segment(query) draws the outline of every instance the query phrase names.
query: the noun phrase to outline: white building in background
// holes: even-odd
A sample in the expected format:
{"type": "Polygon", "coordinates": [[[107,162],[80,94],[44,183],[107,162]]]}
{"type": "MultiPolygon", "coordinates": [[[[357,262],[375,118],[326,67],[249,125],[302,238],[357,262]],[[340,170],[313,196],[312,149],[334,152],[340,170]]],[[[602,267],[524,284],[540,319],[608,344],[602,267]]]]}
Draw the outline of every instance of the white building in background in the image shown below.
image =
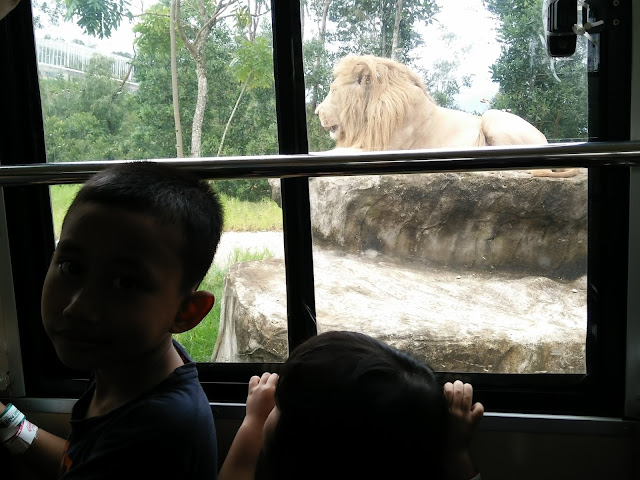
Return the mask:
{"type": "Polygon", "coordinates": [[[130,63],[131,59],[120,55],[102,53],[93,48],[60,39],[36,38],[37,57],[40,75],[50,77],[62,75],[66,78],[83,75],[91,58],[95,55],[105,56],[112,61],[112,79],[121,81],[127,78],[126,83],[131,90],[137,89],[138,85],[135,81],[135,72],[130,63]]]}

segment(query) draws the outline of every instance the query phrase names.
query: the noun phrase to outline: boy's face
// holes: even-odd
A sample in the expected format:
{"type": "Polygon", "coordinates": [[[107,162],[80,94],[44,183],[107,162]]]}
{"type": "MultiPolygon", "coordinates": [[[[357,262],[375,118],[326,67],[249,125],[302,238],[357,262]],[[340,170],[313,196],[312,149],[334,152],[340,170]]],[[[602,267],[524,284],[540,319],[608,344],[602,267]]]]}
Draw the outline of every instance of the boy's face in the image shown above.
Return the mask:
{"type": "Polygon", "coordinates": [[[179,257],[181,241],[177,227],[157,224],[152,216],[94,203],[76,204],[68,213],[44,283],[41,306],[44,326],[62,362],[73,369],[91,370],[122,366],[130,362],[141,363],[157,354],[171,342],[171,330],[185,295],[180,286],[182,275],[182,264],[179,257]]]}

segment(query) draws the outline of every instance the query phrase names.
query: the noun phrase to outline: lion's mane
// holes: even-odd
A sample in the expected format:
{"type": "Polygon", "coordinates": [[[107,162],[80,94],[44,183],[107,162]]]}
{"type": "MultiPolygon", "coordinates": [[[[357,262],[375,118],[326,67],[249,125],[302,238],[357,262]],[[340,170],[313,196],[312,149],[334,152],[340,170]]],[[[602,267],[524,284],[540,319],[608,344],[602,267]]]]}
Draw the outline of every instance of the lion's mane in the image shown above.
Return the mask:
{"type": "Polygon", "coordinates": [[[338,125],[336,136],[337,147],[348,147],[366,150],[385,150],[388,146],[391,135],[400,127],[416,105],[428,101],[435,105],[421,78],[406,66],[388,59],[369,55],[360,57],[346,56],[335,66],[334,73],[335,79],[329,94],[318,111],[322,124],[331,126],[338,125]]]}

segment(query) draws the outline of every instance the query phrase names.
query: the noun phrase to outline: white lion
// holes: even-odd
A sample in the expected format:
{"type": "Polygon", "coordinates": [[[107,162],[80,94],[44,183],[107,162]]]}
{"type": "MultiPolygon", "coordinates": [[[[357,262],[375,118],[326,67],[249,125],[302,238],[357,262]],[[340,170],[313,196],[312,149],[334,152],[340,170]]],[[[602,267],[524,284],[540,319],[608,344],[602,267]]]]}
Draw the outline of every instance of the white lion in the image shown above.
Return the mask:
{"type": "MultiPolygon", "coordinates": [[[[504,111],[492,109],[480,116],[438,106],[428,93],[421,78],[406,66],[390,59],[366,55],[362,56],[346,56],[338,62],[334,69],[334,79],[328,95],[315,111],[322,125],[336,142],[336,153],[361,150],[368,151],[421,149],[451,147],[459,148],[501,145],[532,145],[547,144],[546,137],[532,125],[520,117],[504,111]]],[[[578,169],[554,169],[550,170],[530,170],[533,176],[570,177],[578,173],[578,169]]]]}

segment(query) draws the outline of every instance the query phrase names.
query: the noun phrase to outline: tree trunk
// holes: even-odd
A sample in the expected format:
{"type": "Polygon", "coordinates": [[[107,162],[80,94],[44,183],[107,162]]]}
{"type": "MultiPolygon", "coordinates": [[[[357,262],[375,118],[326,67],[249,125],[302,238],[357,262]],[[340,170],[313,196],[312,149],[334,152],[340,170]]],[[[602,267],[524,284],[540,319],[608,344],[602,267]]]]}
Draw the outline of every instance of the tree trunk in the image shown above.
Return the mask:
{"type": "Polygon", "coordinates": [[[217,154],[218,158],[220,156],[224,145],[225,138],[233,118],[241,100],[246,90],[247,86],[249,82],[249,79],[244,83],[240,93],[232,111],[226,124],[221,140],[217,154]]]}
{"type": "Polygon", "coordinates": [[[557,112],[554,122],[553,137],[554,139],[559,137],[559,125],[562,115],[562,111],[560,108],[557,112]]]}
{"type": "Polygon", "coordinates": [[[191,157],[201,157],[201,146],[202,128],[207,101],[208,87],[207,89],[208,82],[207,78],[205,61],[203,56],[203,52],[199,52],[195,58],[196,64],[197,82],[198,84],[196,105],[194,113],[192,127],[191,150],[191,157]]]}
{"type": "Polygon", "coordinates": [[[176,138],[176,158],[184,158],[181,121],[180,116],[177,74],[177,59],[175,31],[176,13],[176,0],[172,0],[170,7],[170,23],[171,61],[171,70],[172,92],[173,105],[174,123],[176,138]]]}
{"type": "Polygon", "coordinates": [[[179,34],[185,46],[195,61],[198,86],[197,97],[192,126],[191,151],[191,157],[201,157],[201,146],[202,128],[208,93],[207,88],[207,84],[206,61],[204,52],[208,37],[217,19],[232,2],[226,3],[219,3],[214,14],[208,18],[203,0],[198,0],[196,4],[201,17],[204,23],[195,36],[194,40],[190,41],[185,34],[181,21],[180,6],[180,0],[175,0],[176,4],[176,26],[179,34]]]}
{"type": "MultiPolygon", "coordinates": [[[[321,42],[322,50],[324,51],[328,10],[332,0],[324,0],[323,10],[320,29],[319,33],[319,37],[321,42]]],[[[314,112],[317,106],[319,94],[319,90],[318,85],[314,85],[312,94],[311,107],[311,111],[314,112]]],[[[320,66],[321,56],[319,53],[316,57],[315,66],[315,70],[318,71],[320,66]]]]}
{"type": "Polygon", "coordinates": [[[402,8],[403,0],[397,0],[395,21],[394,24],[391,54],[390,58],[397,61],[398,57],[397,53],[398,49],[399,37],[400,23],[402,16],[402,8]]]}

